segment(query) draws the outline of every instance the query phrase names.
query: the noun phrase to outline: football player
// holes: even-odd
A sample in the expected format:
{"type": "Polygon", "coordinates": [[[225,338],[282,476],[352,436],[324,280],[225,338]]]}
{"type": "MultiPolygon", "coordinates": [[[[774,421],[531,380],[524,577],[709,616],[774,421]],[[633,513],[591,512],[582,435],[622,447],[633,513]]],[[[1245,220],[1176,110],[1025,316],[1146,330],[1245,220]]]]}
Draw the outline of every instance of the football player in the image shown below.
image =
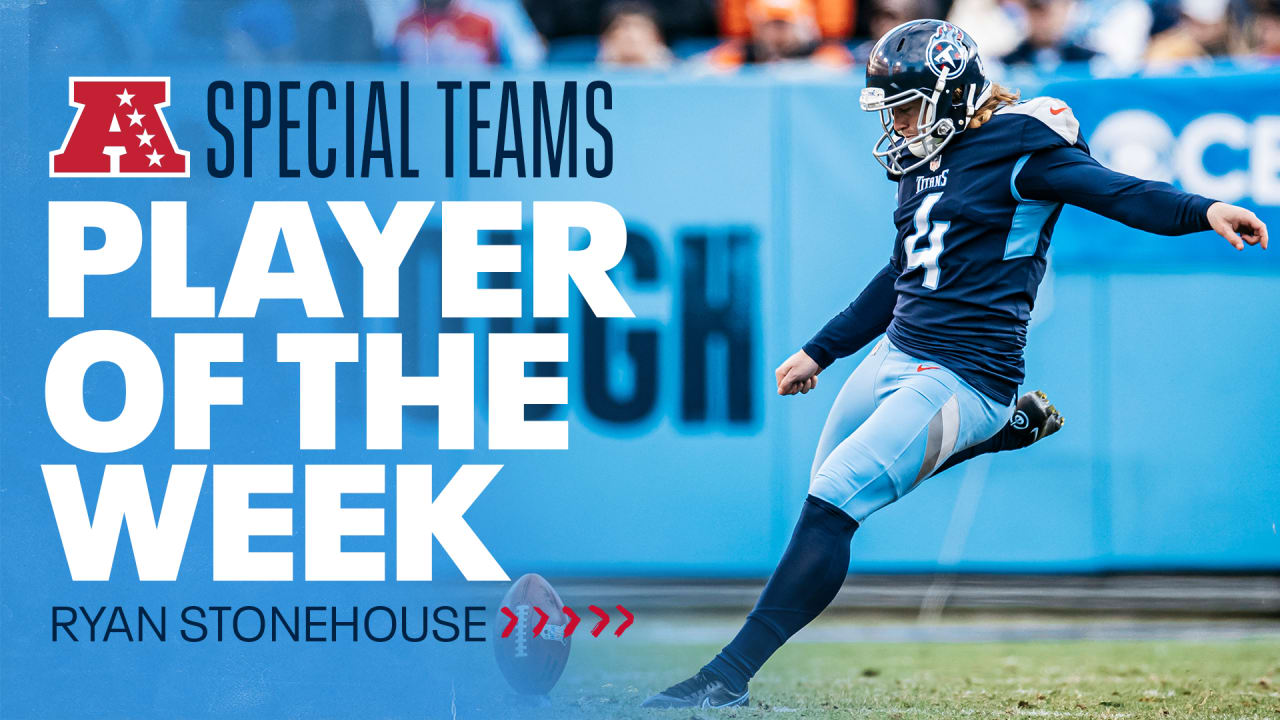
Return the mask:
{"type": "MultiPolygon", "coordinates": [[[[1030,312],[1044,271],[1051,234],[1063,204],[1072,204],[1145,231],[1168,235],[1214,230],[1241,251],[1246,244],[1267,246],[1267,227],[1249,210],[1108,170],[1091,157],[1068,104],[1045,96],[1018,103],[1018,95],[987,80],[974,42],[956,26],[936,20],[916,20],[893,28],[872,49],[861,107],[880,114],[883,131],[872,153],[898,184],[895,241],[891,258],[853,302],[775,371],[780,395],[810,391],[825,367],[885,334],[840,390],[820,436],[807,498],[787,549],[738,635],[712,660],[692,677],[645,700],[647,707],[722,707],[748,704],[748,681],[783,643],[825,609],[848,573],[851,540],[860,523],[959,457],[1000,449],[1017,422],[1013,401],[1024,372],[1023,351],[1030,312]]],[[[1022,399],[1048,407],[1042,395],[1030,394],[1022,399]]]]}

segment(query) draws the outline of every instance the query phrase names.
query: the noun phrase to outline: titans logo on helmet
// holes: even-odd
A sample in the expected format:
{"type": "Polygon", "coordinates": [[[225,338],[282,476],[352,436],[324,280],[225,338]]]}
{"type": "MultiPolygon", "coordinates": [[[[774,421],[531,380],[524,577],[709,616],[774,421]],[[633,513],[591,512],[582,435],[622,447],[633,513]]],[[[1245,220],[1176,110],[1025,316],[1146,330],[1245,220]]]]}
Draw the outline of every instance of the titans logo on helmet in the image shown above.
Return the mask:
{"type": "Polygon", "coordinates": [[[926,55],[927,67],[940,77],[949,78],[960,75],[964,71],[969,59],[969,54],[963,42],[963,31],[950,23],[942,23],[930,38],[926,55]]]}

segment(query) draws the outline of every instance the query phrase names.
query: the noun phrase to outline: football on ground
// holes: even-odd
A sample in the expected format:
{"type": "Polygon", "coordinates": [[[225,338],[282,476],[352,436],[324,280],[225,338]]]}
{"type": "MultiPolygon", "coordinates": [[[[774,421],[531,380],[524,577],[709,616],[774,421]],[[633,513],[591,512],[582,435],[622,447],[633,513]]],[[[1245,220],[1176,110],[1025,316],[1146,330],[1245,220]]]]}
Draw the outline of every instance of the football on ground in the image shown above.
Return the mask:
{"type": "Polygon", "coordinates": [[[527,574],[516,580],[503,598],[502,607],[507,609],[518,618],[510,633],[505,638],[500,635],[511,623],[510,617],[499,609],[495,621],[494,649],[497,663],[505,679],[519,694],[544,695],[550,691],[559,679],[566,665],[572,639],[563,635],[568,617],[563,611],[564,604],[559,595],[543,577],[537,574],[527,574]],[[542,619],[536,610],[540,610],[548,616],[542,628],[537,628],[542,619]]]}

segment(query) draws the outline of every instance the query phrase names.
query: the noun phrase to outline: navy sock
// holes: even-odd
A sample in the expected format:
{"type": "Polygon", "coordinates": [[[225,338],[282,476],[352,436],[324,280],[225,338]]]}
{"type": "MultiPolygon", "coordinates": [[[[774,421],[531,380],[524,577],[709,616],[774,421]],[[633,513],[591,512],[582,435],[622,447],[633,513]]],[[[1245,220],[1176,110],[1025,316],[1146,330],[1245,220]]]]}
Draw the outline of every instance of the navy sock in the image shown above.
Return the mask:
{"type": "Polygon", "coordinates": [[[765,662],[786,640],[820,614],[834,598],[848,573],[851,539],[859,524],[835,505],[810,495],[806,500],[789,544],[754,608],[737,635],[703,670],[725,681],[732,690],[741,691],[765,662]]]}

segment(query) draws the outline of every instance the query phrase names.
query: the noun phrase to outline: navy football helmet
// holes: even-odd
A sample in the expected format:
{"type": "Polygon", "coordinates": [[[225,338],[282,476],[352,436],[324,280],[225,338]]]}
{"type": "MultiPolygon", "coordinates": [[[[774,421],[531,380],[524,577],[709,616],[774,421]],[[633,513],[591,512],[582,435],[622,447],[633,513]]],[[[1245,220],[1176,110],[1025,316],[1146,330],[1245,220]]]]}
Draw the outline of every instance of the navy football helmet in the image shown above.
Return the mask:
{"type": "Polygon", "coordinates": [[[944,21],[926,19],[907,22],[886,33],[872,49],[868,62],[865,87],[860,96],[860,105],[864,111],[879,111],[884,132],[873,148],[873,155],[891,174],[900,175],[914,170],[938,155],[955,136],[964,131],[974,114],[990,94],[990,83],[985,75],[976,45],[966,33],[956,26],[944,21]],[[916,136],[908,138],[893,129],[893,108],[921,100],[916,136]]]}

